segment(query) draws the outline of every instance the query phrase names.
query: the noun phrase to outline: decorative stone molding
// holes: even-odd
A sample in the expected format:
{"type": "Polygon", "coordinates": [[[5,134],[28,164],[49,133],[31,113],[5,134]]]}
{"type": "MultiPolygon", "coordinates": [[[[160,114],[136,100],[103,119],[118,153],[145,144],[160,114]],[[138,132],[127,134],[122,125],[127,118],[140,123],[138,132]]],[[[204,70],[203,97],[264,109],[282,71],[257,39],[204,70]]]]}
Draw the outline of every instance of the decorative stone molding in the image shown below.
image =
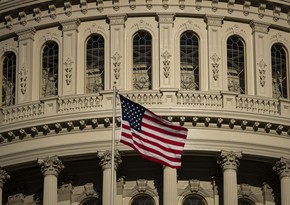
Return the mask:
{"type": "Polygon", "coordinates": [[[36,32],[36,29],[34,28],[26,28],[28,29],[24,29],[17,32],[16,33],[18,37],[18,41],[20,41],[29,39],[34,40],[34,36],[36,32]]]}
{"type": "Polygon", "coordinates": [[[205,22],[207,23],[207,27],[210,26],[222,27],[223,19],[225,17],[220,16],[206,15],[204,18],[205,22]]]}
{"type": "Polygon", "coordinates": [[[110,25],[124,25],[127,18],[127,15],[125,14],[119,14],[117,15],[109,15],[108,18],[110,22],[110,25]]]}
{"type": "Polygon", "coordinates": [[[97,192],[96,192],[94,188],[94,184],[92,183],[86,183],[84,186],[84,192],[86,196],[91,196],[91,197],[93,196],[98,198],[99,196],[97,192]]]}
{"type": "Polygon", "coordinates": [[[11,142],[14,138],[15,140],[16,136],[14,132],[12,131],[8,131],[7,136],[8,134],[8,141],[11,142]]]}
{"type": "Polygon", "coordinates": [[[49,31],[44,35],[42,37],[44,42],[51,41],[51,40],[59,38],[59,35],[55,33],[53,33],[49,31]]]}
{"type": "Polygon", "coordinates": [[[103,0],[97,0],[97,9],[100,13],[101,12],[104,10],[103,0]]]}
{"type": "Polygon", "coordinates": [[[21,193],[17,193],[19,194],[16,194],[8,196],[8,204],[11,205],[19,205],[24,204],[25,199],[25,195],[21,193]]]}
{"type": "Polygon", "coordinates": [[[55,19],[56,17],[56,6],[54,5],[50,5],[48,6],[49,8],[49,12],[50,18],[55,19]]]}
{"type": "Polygon", "coordinates": [[[66,2],[64,2],[64,5],[65,15],[67,15],[69,18],[72,14],[72,6],[70,2],[68,1],[66,2]]]}
{"type": "Polygon", "coordinates": [[[275,170],[276,172],[280,177],[280,179],[284,177],[290,177],[290,159],[282,157],[281,157],[279,161],[277,161],[273,168],[274,172],[275,170]]]}
{"type": "Polygon", "coordinates": [[[266,133],[269,133],[272,126],[272,124],[270,123],[268,123],[266,124],[264,129],[266,133]]]}
{"type": "Polygon", "coordinates": [[[13,18],[9,15],[5,16],[4,18],[6,22],[5,25],[6,23],[6,29],[7,27],[10,31],[13,27],[13,18]]]}
{"type": "Polygon", "coordinates": [[[146,5],[147,9],[151,10],[149,9],[151,9],[153,5],[152,6],[153,1],[152,3],[153,0],[146,0],[146,5]]]}
{"type": "Polygon", "coordinates": [[[37,135],[38,135],[38,131],[37,127],[33,126],[35,127],[31,127],[31,136],[34,137],[37,135]]]}
{"type": "Polygon", "coordinates": [[[113,2],[113,8],[116,12],[117,11],[120,9],[120,5],[119,0],[115,0],[111,1],[113,2]]]}
{"type": "Polygon", "coordinates": [[[202,0],[196,0],[195,3],[196,10],[199,11],[202,9],[202,0]]]}
{"type": "Polygon", "coordinates": [[[150,23],[146,22],[145,22],[142,18],[139,22],[134,24],[131,28],[131,29],[135,27],[139,30],[144,29],[147,25],[147,27],[151,27],[152,29],[152,25],[150,23]]]}
{"type": "Polygon", "coordinates": [[[260,84],[263,88],[265,86],[266,80],[266,69],[267,65],[262,58],[257,64],[259,67],[259,74],[260,84]]]}
{"type": "Polygon", "coordinates": [[[23,27],[24,26],[27,24],[27,16],[25,12],[23,11],[22,11],[18,13],[20,19],[20,23],[23,27]]]}
{"type": "Polygon", "coordinates": [[[80,20],[78,19],[72,19],[74,20],[61,21],[60,23],[62,26],[62,31],[66,31],[77,30],[80,24],[80,20]]]}
{"type": "Polygon", "coordinates": [[[258,14],[259,18],[263,19],[262,18],[264,17],[266,8],[266,4],[261,3],[259,6],[258,10],[258,14]]]}
{"type": "Polygon", "coordinates": [[[193,24],[191,20],[188,20],[187,22],[180,25],[179,29],[184,28],[187,30],[191,30],[195,31],[196,30],[200,30],[200,29],[199,25],[195,24],[193,24]]]}
{"type": "Polygon", "coordinates": [[[140,179],[136,180],[136,188],[138,192],[146,192],[147,186],[147,180],[145,179],[140,179]]]}
{"type": "MultiPolygon", "coordinates": [[[[104,171],[105,168],[106,169],[111,168],[111,151],[106,151],[102,153],[99,153],[98,155],[100,159],[100,165],[104,171]]],[[[121,156],[118,150],[115,150],[115,158],[114,156],[115,161],[114,166],[115,164],[115,170],[117,170],[117,169],[122,162],[121,156]]]]}
{"type": "Polygon", "coordinates": [[[236,120],[234,119],[230,119],[229,123],[229,127],[232,129],[233,129],[236,122],[236,120]]]}
{"type": "Polygon", "coordinates": [[[157,16],[159,24],[162,23],[166,23],[173,24],[175,18],[175,14],[173,13],[157,13],[157,16]]]}
{"type": "Polygon", "coordinates": [[[268,34],[268,32],[270,24],[262,22],[258,22],[253,20],[250,23],[250,25],[252,29],[253,32],[258,32],[268,34]]]}
{"type": "Polygon", "coordinates": [[[260,123],[261,122],[254,122],[253,126],[253,130],[256,131],[258,130],[260,123]]]}
{"type": "Polygon", "coordinates": [[[35,21],[39,23],[40,22],[42,17],[42,13],[40,9],[39,8],[35,8],[33,9],[34,17],[35,21]]]}
{"type": "Polygon", "coordinates": [[[241,128],[244,130],[247,128],[248,122],[247,120],[243,120],[241,123],[241,128]]]}
{"type": "Polygon", "coordinates": [[[215,12],[218,10],[218,4],[219,0],[212,0],[212,4],[211,5],[212,7],[212,11],[215,12]]]}
{"type": "Polygon", "coordinates": [[[49,133],[50,133],[50,127],[47,125],[45,125],[41,128],[43,128],[43,134],[46,135],[49,133]]]}
{"type": "Polygon", "coordinates": [[[57,123],[53,126],[55,126],[55,132],[58,133],[62,130],[62,127],[60,123],[57,123]]]}
{"type": "Polygon", "coordinates": [[[49,175],[53,175],[58,176],[59,173],[64,169],[64,165],[63,165],[61,160],[57,157],[59,156],[51,156],[53,157],[40,158],[38,159],[38,163],[41,167],[41,171],[44,176],[49,175]]]}
{"type": "Polygon", "coordinates": [[[169,60],[172,55],[166,50],[161,56],[164,60],[162,61],[163,63],[163,69],[165,78],[168,78],[170,74],[170,62],[169,60]]]}
{"type": "Polygon", "coordinates": [[[84,120],[80,120],[79,123],[79,129],[82,130],[86,128],[86,121],[84,120]]]}
{"type": "Polygon", "coordinates": [[[71,193],[73,190],[73,185],[70,183],[65,183],[64,185],[63,183],[57,191],[58,194],[61,195],[71,194],[71,193]]]}
{"type": "Polygon", "coordinates": [[[0,56],[1,56],[7,52],[12,51],[14,52],[17,51],[17,47],[18,43],[15,41],[12,43],[8,43],[8,42],[4,44],[0,44],[0,56]]]}
{"type": "Polygon", "coordinates": [[[184,10],[185,6],[185,0],[179,0],[179,8],[182,10],[184,10]]]}
{"type": "Polygon", "coordinates": [[[223,170],[230,169],[238,170],[237,169],[240,164],[239,161],[242,157],[242,153],[241,152],[227,151],[221,151],[221,155],[220,153],[217,163],[220,164],[223,170]]]}
{"type": "Polygon", "coordinates": [[[228,33],[237,34],[246,36],[246,32],[242,29],[236,24],[234,26],[230,27],[225,31],[228,33]]]}
{"type": "Polygon", "coordinates": [[[110,119],[107,117],[108,118],[104,118],[104,127],[106,128],[110,126],[110,119]]]}
{"type": "Polygon", "coordinates": [[[84,14],[86,14],[88,10],[87,0],[80,0],[81,13],[82,12],[84,14]]]}
{"type": "Polygon", "coordinates": [[[136,0],[129,0],[129,4],[131,9],[134,10],[136,9],[136,0]]]}
{"type": "Polygon", "coordinates": [[[116,80],[118,80],[120,76],[120,67],[121,63],[120,59],[123,57],[117,52],[114,52],[116,53],[112,56],[114,69],[113,68],[114,72],[114,76],[116,80]]]}
{"type": "Polygon", "coordinates": [[[243,13],[246,17],[249,13],[250,11],[251,2],[249,1],[245,1],[243,7],[243,13]]]}
{"type": "Polygon", "coordinates": [[[231,13],[229,14],[233,13],[234,9],[235,0],[229,0],[227,5],[228,11],[228,13],[231,13]]]}
{"type": "Polygon", "coordinates": [[[290,26],[290,10],[287,14],[287,22],[290,26]]]}
{"type": "Polygon", "coordinates": [[[98,33],[101,31],[104,31],[105,30],[103,26],[99,25],[96,25],[96,23],[93,23],[91,26],[86,29],[85,28],[85,33],[93,34],[98,33]]]}
{"type": "Polygon", "coordinates": [[[27,80],[28,68],[27,70],[25,65],[23,65],[19,71],[19,76],[20,86],[20,90],[23,95],[26,93],[27,84],[27,80]]]}
{"type": "Polygon", "coordinates": [[[169,7],[168,0],[162,0],[162,4],[164,9],[167,10],[169,7]]]}
{"type": "Polygon", "coordinates": [[[190,192],[194,192],[195,193],[199,192],[200,188],[200,181],[196,179],[191,179],[188,181],[188,185],[190,192]]]}
{"type": "Polygon", "coordinates": [[[72,121],[68,121],[70,122],[67,122],[67,128],[68,132],[69,132],[74,129],[74,123],[72,121]]]}
{"type": "Polygon", "coordinates": [[[252,194],[251,187],[249,184],[241,184],[240,186],[240,190],[242,197],[246,197],[247,198],[252,194]]]}
{"type": "Polygon", "coordinates": [[[72,73],[73,65],[74,63],[70,57],[68,57],[66,61],[64,63],[65,77],[65,81],[67,85],[70,85],[72,80],[72,73]]]}
{"type": "Polygon", "coordinates": [[[280,18],[281,8],[276,6],[275,8],[274,6],[273,13],[273,19],[276,23],[280,18]]]}
{"type": "Polygon", "coordinates": [[[281,43],[288,44],[288,42],[289,42],[287,38],[286,38],[280,33],[275,34],[277,35],[272,35],[270,38],[271,41],[280,42],[281,43]]]}
{"type": "Polygon", "coordinates": [[[210,58],[212,60],[212,64],[211,62],[212,66],[213,78],[215,81],[218,80],[219,76],[219,65],[218,60],[219,62],[220,58],[215,52],[210,58]]]}
{"type": "Polygon", "coordinates": [[[26,133],[25,129],[20,129],[19,132],[19,138],[22,139],[26,137],[27,135],[27,131],[26,133]]]}
{"type": "Polygon", "coordinates": [[[276,133],[279,135],[281,135],[282,132],[284,127],[283,125],[278,125],[276,129],[276,133]]]}
{"type": "Polygon", "coordinates": [[[0,167],[0,188],[2,189],[7,180],[10,178],[10,175],[8,174],[4,168],[0,167]]]}

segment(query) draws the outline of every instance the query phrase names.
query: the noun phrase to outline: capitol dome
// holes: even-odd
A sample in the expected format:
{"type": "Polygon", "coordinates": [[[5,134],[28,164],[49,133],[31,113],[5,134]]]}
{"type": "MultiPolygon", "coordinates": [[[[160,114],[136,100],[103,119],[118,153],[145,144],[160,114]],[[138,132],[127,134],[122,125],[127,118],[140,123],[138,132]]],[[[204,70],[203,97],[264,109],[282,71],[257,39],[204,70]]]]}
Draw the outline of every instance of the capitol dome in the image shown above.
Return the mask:
{"type": "Polygon", "coordinates": [[[140,0],[0,0],[0,90],[1,94],[0,109],[0,205],[114,205],[145,205],[290,205],[290,0],[282,0],[140,0]],[[130,147],[120,143],[121,123],[121,111],[119,97],[114,91],[139,104],[172,123],[187,128],[188,133],[181,160],[181,168],[176,169],[146,160],[130,147]],[[115,160],[111,163],[112,152],[115,160]]]}

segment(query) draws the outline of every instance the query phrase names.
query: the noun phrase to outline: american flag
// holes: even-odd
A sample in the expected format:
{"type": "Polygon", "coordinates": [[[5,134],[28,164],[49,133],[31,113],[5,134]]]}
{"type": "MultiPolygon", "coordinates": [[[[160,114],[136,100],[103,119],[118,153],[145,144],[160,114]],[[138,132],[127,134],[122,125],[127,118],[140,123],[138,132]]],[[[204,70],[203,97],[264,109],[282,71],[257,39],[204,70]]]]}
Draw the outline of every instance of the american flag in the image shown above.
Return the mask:
{"type": "Polygon", "coordinates": [[[185,143],[187,135],[188,130],[181,126],[175,125],[163,119],[144,107],[128,99],[121,95],[119,95],[121,104],[122,118],[121,135],[120,142],[129,146],[141,154],[142,157],[148,160],[155,162],[174,168],[181,168],[181,157],[182,153],[185,143]]]}

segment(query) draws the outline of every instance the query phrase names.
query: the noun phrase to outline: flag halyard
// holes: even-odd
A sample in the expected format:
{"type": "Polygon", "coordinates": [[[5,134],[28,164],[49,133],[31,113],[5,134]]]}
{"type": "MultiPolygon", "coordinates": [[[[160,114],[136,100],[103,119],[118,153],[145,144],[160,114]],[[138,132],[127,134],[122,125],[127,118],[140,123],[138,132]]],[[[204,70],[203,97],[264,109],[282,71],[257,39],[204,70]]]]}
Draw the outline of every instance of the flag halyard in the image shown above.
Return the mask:
{"type": "Polygon", "coordinates": [[[151,161],[155,162],[174,168],[181,168],[181,157],[182,153],[185,143],[187,135],[188,130],[181,126],[175,125],[163,119],[144,107],[128,99],[119,94],[121,103],[122,116],[121,137],[120,142],[129,146],[141,154],[141,157],[151,161]]]}

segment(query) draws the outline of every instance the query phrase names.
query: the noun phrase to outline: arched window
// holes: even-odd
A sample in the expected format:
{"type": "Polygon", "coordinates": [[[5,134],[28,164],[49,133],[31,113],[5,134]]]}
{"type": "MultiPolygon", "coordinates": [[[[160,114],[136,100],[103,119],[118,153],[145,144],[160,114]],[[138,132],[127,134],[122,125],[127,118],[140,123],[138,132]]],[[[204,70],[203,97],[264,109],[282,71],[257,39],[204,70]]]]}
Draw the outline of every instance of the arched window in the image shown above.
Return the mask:
{"type": "Polygon", "coordinates": [[[277,43],[272,46],[271,51],[272,72],[272,94],[273,98],[279,98],[277,97],[287,98],[289,90],[287,89],[289,85],[287,87],[287,74],[288,76],[287,69],[288,71],[287,62],[287,53],[285,48],[281,43],[277,43]]]}
{"type": "Polygon", "coordinates": [[[136,90],[147,90],[152,89],[152,38],[149,32],[143,30],[136,32],[133,38],[133,89],[136,90]]]}
{"type": "Polygon", "coordinates": [[[238,199],[238,205],[254,205],[256,204],[251,201],[251,200],[243,198],[239,198],[241,199],[238,199]]]}
{"type": "Polygon", "coordinates": [[[195,194],[191,194],[193,195],[189,195],[184,198],[182,205],[207,205],[206,201],[205,200],[202,196],[195,194]]]}
{"type": "Polygon", "coordinates": [[[86,93],[95,93],[104,90],[104,38],[100,35],[94,35],[89,38],[87,42],[86,51],[86,93]]]}
{"type": "Polygon", "coordinates": [[[144,194],[140,195],[138,195],[134,197],[131,203],[131,205],[155,205],[155,203],[152,197],[148,195],[144,194]]]}
{"type": "Polygon", "coordinates": [[[94,197],[90,197],[85,199],[81,202],[80,201],[80,205],[101,205],[100,200],[98,198],[94,197]]]}
{"type": "Polygon", "coordinates": [[[49,97],[58,95],[58,75],[59,67],[58,69],[59,63],[59,48],[57,43],[52,41],[48,41],[44,46],[42,52],[42,80],[41,85],[42,83],[41,89],[42,87],[41,93],[41,97],[49,97]]]}
{"type": "Polygon", "coordinates": [[[11,52],[7,52],[4,56],[3,62],[2,75],[2,106],[10,106],[15,104],[16,81],[16,57],[15,53],[11,52]]]}
{"type": "Polygon", "coordinates": [[[199,78],[199,40],[197,36],[194,32],[190,31],[183,32],[180,38],[180,88],[183,90],[199,90],[200,85],[199,78]]]}
{"type": "Polygon", "coordinates": [[[239,36],[235,35],[230,37],[229,37],[227,41],[227,69],[228,89],[230,91],[237,92],[241,94],[245,94],[246,93],[245,88],[246,90],[245,73],[245,48],[243,40],[239,36]]]}

